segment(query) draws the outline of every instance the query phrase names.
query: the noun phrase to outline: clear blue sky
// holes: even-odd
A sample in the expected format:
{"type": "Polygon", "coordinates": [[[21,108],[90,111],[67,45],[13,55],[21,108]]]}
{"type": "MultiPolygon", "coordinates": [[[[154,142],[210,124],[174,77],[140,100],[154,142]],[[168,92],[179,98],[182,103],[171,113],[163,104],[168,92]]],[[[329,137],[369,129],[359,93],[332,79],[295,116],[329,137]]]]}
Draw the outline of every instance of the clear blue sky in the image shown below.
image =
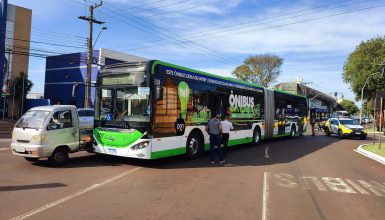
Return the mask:
{"type": "MultiPolygon", "coordinates": [[[[110,0],[105,0],[103,6],[96,9],[96,19],[105,21],[108,29],[102,33],[95,48],[107,48],[153,59],[161,60],[218,74],[231,76],[231,72],[249,55],[269,53],[276,54],[284,59],[282,73],[277,82],[288,82],[299,76],[314,83],[310,86],[326,93],[343,93],[346,99],[354,99],[354,95],[341,78],[344,63],[349,55],[360,42],[378,36],[385,36],[384,2],[380,0],[363,1],[355,0],[336,1],[286,0],[279,1],[267,0],[110,0]]],[[[85,51],[85,40],[88,30],[87,22],[78,19],[78,16],[85,15],[84,0],[9,0],[9,3],[28,8],[33,9],[32,40],[73,46],[82,48],[63,47],[32,43],[31,46],[36,52],[40,49],[61,53],[85,51]]],[[[33,92],[44,92],[45,59],[30,57],[29,76],[34,83],[33,92]]],[[[96,24],[94,34],[98,34],[100,26],[96,24]]],[[[88,0],[87,4],[96,3],[96,0],[88,0]]]]}

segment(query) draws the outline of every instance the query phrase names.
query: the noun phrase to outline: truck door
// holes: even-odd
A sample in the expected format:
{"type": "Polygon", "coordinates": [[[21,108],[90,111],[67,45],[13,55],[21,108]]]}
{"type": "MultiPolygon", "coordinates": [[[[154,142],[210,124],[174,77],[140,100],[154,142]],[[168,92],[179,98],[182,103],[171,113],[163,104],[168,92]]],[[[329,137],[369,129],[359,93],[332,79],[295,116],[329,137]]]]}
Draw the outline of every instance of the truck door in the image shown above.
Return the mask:
{"type": "Polygon", "coordinates": [[[47,141],[50,147],[55,147],[63,145],[68,146],[72,151],[76,149],[79,145],[79,132],[77,114],[68,109],[69,110],[59,110],[54,113],[50,119],[47,128],[47,141]]]}

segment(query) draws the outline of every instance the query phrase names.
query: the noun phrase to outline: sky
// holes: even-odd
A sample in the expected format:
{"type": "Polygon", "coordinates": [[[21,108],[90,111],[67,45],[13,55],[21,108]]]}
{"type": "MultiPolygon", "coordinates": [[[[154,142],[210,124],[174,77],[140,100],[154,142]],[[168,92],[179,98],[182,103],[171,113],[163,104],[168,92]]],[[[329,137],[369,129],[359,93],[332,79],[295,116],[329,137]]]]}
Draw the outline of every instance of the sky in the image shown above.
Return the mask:
{"type": "MultiPolygon", "coordinates": [[[[95,9],[95,18],[107,23],[100,25],[94,25],[94,40],[104,25],[108,29],[101,32],[94,48],[106,48],[152,59],[160,60],[219,75],[230,76],[232,71],[250,55],[273,54],[284,58],[281,75],[274,84],[293,81],[296,77],[300,77],[311,86],[327,94],[336,92],[353,101],[355,96],[342,78],[343,66],[349,55],[360,42],[376,37],[385,35],[385,18],[384,14],[385,4],[384,0],[340,0],[330,1],[294,0],[168,0],[105,0],[103,5],[95,9]]],[[[86,6],[100,2],[95,0],[7,0],[11,4],[32,9],[32,40],[45,43],[31,43],[32,52],[45,51],[61,54],[86,51],[86,39],[88,35],[88,23],[77,18],[80,16],[89,16],[86,6]],[[66,46],[55,46],[51,44],[60,44],[66,46]]],[[[44,92],[45,58],[30,57],[29,76],[34,84],[31,92],[44,92]]]]}

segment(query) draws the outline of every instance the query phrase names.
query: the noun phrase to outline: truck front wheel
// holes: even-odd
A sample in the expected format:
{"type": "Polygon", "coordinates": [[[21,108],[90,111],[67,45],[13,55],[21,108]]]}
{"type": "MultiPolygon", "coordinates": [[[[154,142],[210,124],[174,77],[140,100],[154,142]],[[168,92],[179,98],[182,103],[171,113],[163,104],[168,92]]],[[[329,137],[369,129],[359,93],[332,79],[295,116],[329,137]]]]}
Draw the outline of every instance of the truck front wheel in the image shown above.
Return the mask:
{"type": "Polygon", "coordinates": [[[52,154],[48,159],[51,165],[56,166],[61,166],[65,164],[68,160],[68,150],[63,147],[60,147],[56,149],[55,150],[52,154]]]}

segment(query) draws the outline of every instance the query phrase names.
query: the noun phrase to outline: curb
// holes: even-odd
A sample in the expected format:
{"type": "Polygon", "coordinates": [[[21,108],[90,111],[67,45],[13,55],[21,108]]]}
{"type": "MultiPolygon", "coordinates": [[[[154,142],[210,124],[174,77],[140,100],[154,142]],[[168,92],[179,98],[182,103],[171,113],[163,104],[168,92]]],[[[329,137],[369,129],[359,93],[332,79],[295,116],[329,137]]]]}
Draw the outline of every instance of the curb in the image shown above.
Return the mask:
{"type": "Polygon", "coordinates": [[[385,158],[383,157],[366,150],[365,151],[362,147],[370,144],[364,144],[359,146],[358,145],[357,149],[354,149],[354,151],[365,156],[378,162],[384,165],[385,165],[385,158]]]}

